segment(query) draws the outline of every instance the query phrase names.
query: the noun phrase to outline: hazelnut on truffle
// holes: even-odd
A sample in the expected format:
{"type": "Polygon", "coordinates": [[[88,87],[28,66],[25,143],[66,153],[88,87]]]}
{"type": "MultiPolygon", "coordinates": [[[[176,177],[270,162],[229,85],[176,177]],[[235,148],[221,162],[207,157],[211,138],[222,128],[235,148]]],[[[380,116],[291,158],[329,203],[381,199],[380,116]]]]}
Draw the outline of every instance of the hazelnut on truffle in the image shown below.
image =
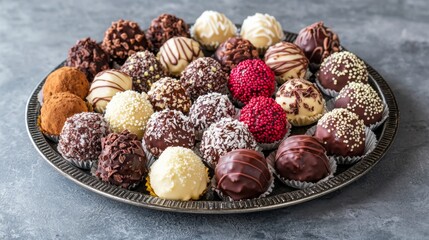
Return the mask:
{"type": "Polygon", "coordinates": [[[49,74],[43,86],[43,100],[44,102],[51,96],[57,93],[64,92],[68,92],[73,94],[83,99],[88,95],[89,83],[84,73],[78,69],[74,67],[62,67],[49,74]]]}

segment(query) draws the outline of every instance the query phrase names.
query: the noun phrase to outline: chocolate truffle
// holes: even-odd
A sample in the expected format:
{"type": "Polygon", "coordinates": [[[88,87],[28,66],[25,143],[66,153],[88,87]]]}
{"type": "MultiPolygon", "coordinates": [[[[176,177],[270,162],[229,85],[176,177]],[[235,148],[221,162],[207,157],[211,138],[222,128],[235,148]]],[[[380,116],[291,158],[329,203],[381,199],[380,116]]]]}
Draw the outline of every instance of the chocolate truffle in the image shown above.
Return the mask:
{"type": "Polygon", "coordinates": [[[151,24],[146,34],[149,41],[152,43],[154,52],[157,52],[164,43],[168,40],[174,37],[183,37],[190,38],[189,28],[183,19],[177,17],[173,15],[167,14],[163,14],[152,20],[151,24]]]}
{"type": "Polygon", "coordinates": [[[219,93],[211,93],[198,97],[198,98],[191,107],[189,115],[190,119],[194,126],[196,131],[202,132],[208,128],[212,124],[217,122],[223,118],[229,117],[230,118],[234,118],[236,115],[236,111],[234,106],[226,95],[223,95],[219,93]]]}
{"type": "Polygon", "coordinates": [[[319,82],[322,87],[333,90],[338,92],[345,86],[350,82],[359,82],[368,83],[368,72],[365,63],[361,60],[354,54],[346,51],[342,52],[334,53],[325,59],[321,65],[317,77],[319,82]]]}
{"type": "Polygon", "coordinates": [[[168,147],[173,146],[179,146],[187,148],[192,148],[195,143],[195,131],[190,119],[181,112],[174,110],[166,109],[162,111],[154,113],[148,121],[146,131],[143,138],[145,143],[146,148],[150,151],[150,153],[157,157],[168,147]]]}
{"type": "Polygon", "coordinates": [[[68,92],[61,92],[53,95],[46,100],[42,106],[41,110],[40,119],[40,127],[42,132],[46,134],[56,136],[60,135],[62,129],[67,119],[77,113],[88,112],[88,109],[84,101],[79,97],[75,95],[68,92]]]}
{"type": "Polygon", "coordinates": [[[275,168],[278,173],[283,179],[310,182],[316,182],[326,177],[330,174],[330,170],[329,161],[325,153],[325,149],[317,139],[311,136],[305,135],[297,135],[286,138],[280,145],[276,153],[275,160],[275,168]]]}
{"type": "Polygon", "coordinates": [[[66,62],[66,66],[75,67],[82,71],[86,76],[89,81],[92,81],[95,75],[101,71],[106,70],[110,68],[109,63],[110,58],[108,54],[93,40],[89,38],[84,39],[80,40],[69,50],[68,55],[66,62]]]}
{"type": "Polygon", "coordinates": [[[268,47],[281,41],[285,38],[285,36],[282,27],[278,21],[274,17],[267,14],[256,13],[256,14],[252,16],[248,16],[243,22],[241,29],[240,35],[245,39],[249,40],[258,50],[260,54],[263,54],[268,47]]]}
{"type": "Polygon", "coordinates": [[[335,108],[345,108],[356,114],[363,120],[365,125],[369,126],[378,122],[382,119],[382,115],[384,107],[383,102],[376,92],[369,84],[365,84],[360,82],[351,82],[343,88],[335,100],[335,108]]]}
{"type": "Polygon", "coordinates": [[[204,165],[200,158],[192,150],[181,147],[168,147],[152,165],[149,172],[148,179],[149,191],[160,198],[174,200],[186,201],[191,200],[198,200],[203,195],[207,188],[209,181],[208,170],[204,165]]]}
{"type": "Polygon", "coordinates": [[[208,57],[204,57],[196,60],[190,63],[184,70],[180,79],[182,84],[185,88],[188,93],[193,100],[197,99],[199,96],[204,95],[211,92],[225,92],[227,86],[228,78],[228,74],[223,71],[220,64],[212,58],[208,57]]]}
{"type": "Polygon", "coordinates": [[[189,96],[185,89],[180,83],[180,81],[169,77],[166,77],[154,83],[148,93],[149,99],[152,104],[155,111],[160,111],[164,109],[178,110],[184,113],[188,113],[191,106],[191,101],[189,96]]]}
{"type": "Polygon", "coordinates": [[[301,48],[311,63],[320,64],[325,58],[331,54],[340,50],[340,42],[337,34],[333,32],[330,28],[326,27],[323,22],[320,21],[308,26],[300,31],[294,43],[301,48]]]}
{"type": "Polygon", "coordinates": [[[130,90],[123,92],[119,92],[114,95],[109,103],[107,104],[105,114],[105,118],[109,123],[112,131],[117,132],[122,132],[123,130],[127,130],[136,135],[140,139],[142,138],[148,121],[153,112],[152,106],[148,100],[146,93],[140,93],[130,90]]]}
{"type": "Polygon", "coordinates": [[[241,62],[248,59],[258,59],[259,55],[257,49],[253,46],[251,42],[245,39],[238,37],[233,37],[228,39],[219,46],[216,51],[214,55],[214,59],[215,59],[221,64],[224,71],[228,73],[234,68],[241,62]]]}
{"type": "Polygon", "coordinates": [[[276,102],[281,105],[286,112],[286,116],[288,120],[292,125],[297,126],[304,126],[309,125],[315,122],[322,117],[325,107],[325,103],[321,93],[315,86],[314,84],[306,80],[302,79],[291,79],[283,84],[279,89],[276,94],[276,102]]]}
{"type": "Polygon", "coordinates": [[[358,115],[346,109],[338,108],[326,113],[318,122],[314,136],[320,140],[327,151],[328,155],[347,156],[359,156],[363,155],[365,148],[365,126],[363,120],[360,119],[358,115]]]}
{"type": "Polygon", "coordinates": [[[160,63],[152,53],[146,50],[144,51],[135,53],[129,57],[121,68],[121,71],[127,74],[132,78],[133,82],[133,90],[140,92],[148,92],[152,84],[162,78],[167,76],[167,74],[160,63]]]}
{"type": "Polygon", "coordinates": [[[240,101],[242,103],[247,104],[253,97],[262,96],[268,97],[272,96],[275,91],[276,84],[274,72],[261,60],[257,59],[251,60],[246,60],[238,64],[238,66],[231,71],[230,76],[228,83],[228,87],[232,95],[233,99],[240,101]]]}
{"type": "Polygon", "coordinates": [[[100,113],[103,113],[108,103],[116,93],[121,92],[132,89],[132,80],[128,75],[114,69],[110,69],[101,72],[96,75],[90,87],[89,94],[86,99],[92,106],[94,110],[100,113]]]}
{"type": "Polygon", "coordinates": [[[229,38],[235,36],[237,31],[236,27],[224,14],[214,11],[204,11],[197,19],[191,30],[193,38],[197,40],[203,46],[208,50],[215,50],[218,46],[229,38]]]}
{"type": "Polygon", "coordinates": [[[162,65],[171,75],[176,76],[180,76],[181,73],[186,67],[190,63],[196,59],[204,56],[199,43],[189,38],[183,37],[173,37],[163,44],[159,51],[158,55],[157,55],[162,65]]]}
{"type": "Polygon", "coordinates": [[[62,67],[49,74],[43,86],[43,96],[44,102],[51,96],[57,93],[64,92],[68,92],[74,94],[83,99],[88,95],[89,83],[84,73],[76,68],[72,67],[62,67]]]}
{"type": "Polygon", "coordinates": [[[103,118],[102,114],[89,112],[82,112],[74,115],[68,118],[62,129],[59,142],[58,147],[63,157],[80,161],[90,161],[97,160],[101,152],[101,139],[110,133],[109,125],[103,118]]]}
{"type": "Polygon", "coordinates": [[[257,149],[257,144],[254,138],[246,125],[243,123],[231,118],[222,118],[221,120],[211,125],[203,134],[200,147],[200,151],[202,155],[203,159],[212,164],[212,165],[216,165],[220,157],[230,151],[237,149],[257,149]]]}
{"type": "Polygon", "coordinates": [[[305,78],[308,67],[309,62],[308,60],[300,48],[296,45],[292,43],[284,42],[280,42],[270,47],[269,47],[265,54],[265,62],[274,72],[276,74],[278,83],[282,84],[288,80],[296,78],[305,78]]]}
{"type": "Polygon", "coordinates": [[[248,126],[249,130],[253,135],[256,141],[260,143],[273,143],[277,141],[282,140],[288,131],[289,125],[286,118],[286,113],[280,105],[276,103],[274,99],[267,97],[256,97],[251,99],[247,105],[243,107],[241,111],[239,120],[244,123],[248,126]]]}
{"type": "Polygon", "coordinates": [[[106,30],[102,44],[102,48],[116,61],[121,64],[130,56],[135,53],[139,51],[144,51],[150,47],[144,33],[136,22],[121,19],[116,22],[113,22],[111,26],[106,30]]]}
{"type": "Polygon", "coordinates": [[[142,147],[141,143],[136,135],[125,130],[120,133],[112,133],[101,140],[102,151],[100,155],[95,175],[103,181],[124,188],[131,188],[140,183],[147,172],[147,168],[146,166],[147,160],[142,147]]]}
{"type": "Polygon", "coordinates": [[[224,194],[236,201],[244,199],[248,199],[257,198],[267,192],[272,182],[272,176],[268,168],[268,165],[262,153],[253,150],[243,149],[238,149],[229,152],[221,157],[215,169],[215,174],[217,183],[217,188],[224,194]]]}

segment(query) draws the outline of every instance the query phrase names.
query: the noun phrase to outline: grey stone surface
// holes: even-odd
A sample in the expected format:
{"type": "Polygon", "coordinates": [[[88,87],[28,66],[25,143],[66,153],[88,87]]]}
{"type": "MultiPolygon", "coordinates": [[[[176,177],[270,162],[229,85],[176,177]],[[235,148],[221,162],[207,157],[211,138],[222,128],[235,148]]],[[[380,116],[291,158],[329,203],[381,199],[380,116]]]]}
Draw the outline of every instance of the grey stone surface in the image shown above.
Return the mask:
{"type": "Polygon", "coordinates": [[[333,1],[326,3],[319,1],[209,1],[198,3],[190,0],[172,1],[93,1],[74,0],[70,1],[12,1],[0,0],[0,157],[1,161],[0,182],[0,239],[163,239],[167,238],[188,239],[304,239],[429,239],[429,139],[429,107],[429,80],[429,4],[427,0],[389,1],[333,1]],[[307,203],[274,211],[242,215],[196,215],[161,212],[131,206],[111,200],[81,188],[58,173],[41,158],[31,144],[25,129],[24,114],[26,101],[32,90],[46,74],[65,58],[68,50],[78,39],[88,36],[101,40],[104,31],[112,21],[122,18],[138,21],[143,27],[147,27],[151,19],[164,12],[173,13],[192,23],[206,8],[223,12],[237,23],[255,12],[265,12],[276,16],[286,30],[296,32],[303,27],[318,20],[323,20],[340,34],[342,44],[365,59],[385,77],[395,93],[401,110],[401,122],[396,141],[382,161],[366,175],[351,185],[327,196],[307,203]]]}

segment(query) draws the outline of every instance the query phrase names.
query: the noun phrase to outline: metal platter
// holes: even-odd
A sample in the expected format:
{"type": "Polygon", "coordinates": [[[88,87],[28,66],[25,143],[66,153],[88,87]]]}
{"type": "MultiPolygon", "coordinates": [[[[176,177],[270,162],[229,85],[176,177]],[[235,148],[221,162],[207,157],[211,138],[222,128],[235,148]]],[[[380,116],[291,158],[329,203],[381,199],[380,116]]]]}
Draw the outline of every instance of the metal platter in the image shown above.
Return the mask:
{"type": "MultiPolygon", "coordinates": [[[[166,200],[151,196],[145,191],[143,186],[132,191],[117,187],[101,181],[94,177],[87,171],[82,170],[70,164],[56,151],[56,144],[45,138],[37,126],[37,120],[41,106],[38,101],[38,95],[41,90],[46,78],[39,83],[29,98],[26,109],[26,123],[29,136],[34,146],[40,154],[49,164],[66,177],[79,185],[92,191],[112,199],[129,204],[153,209],[177,212],[212,214],[242,213],[271,210],[301,203],[317,198],[346,186],[364,175],[380,161],[387,151],[394,140],[397,131],[399,120],[399,111],[394,95],[387,83],[377,71],[367,64],[369,75],[369,82],[379,94],[389,109],[389,118],[375,132],[378,139],[378,143],[374,151],[360,161],[353,165],[340,167],[334,177],[327,181],[302,190],[297,190],[284,186],[280,182],[276,182],[276,187],[270,195],[264,198],[229,202],[219,200],[179,201],[166,200]]],[[[285,41],[293,42],[297,34],[285,32],[286,37],[285,41]]],[[[62,63],[54,70],[62,66],[62,63]]]]}

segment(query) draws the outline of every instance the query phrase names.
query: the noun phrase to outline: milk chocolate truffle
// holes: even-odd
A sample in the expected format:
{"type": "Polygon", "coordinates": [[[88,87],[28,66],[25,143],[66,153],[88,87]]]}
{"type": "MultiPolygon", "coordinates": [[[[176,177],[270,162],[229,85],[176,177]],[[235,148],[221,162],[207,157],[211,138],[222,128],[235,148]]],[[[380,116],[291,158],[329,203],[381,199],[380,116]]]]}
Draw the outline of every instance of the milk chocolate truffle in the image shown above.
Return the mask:
{"type": "Polygon", "coordinates": [[[58,147],[63,157],[80,161],[90,161],[97,160],[101,152],[101,138],[106,137],[110,132],[109,125],[103,118],[102,114],[89,112],[82,112],[74,115],[68,118],[62,129],[59,142],[58,147]]]}
{"type": "Polygon", "coordinates": [[[114,95],[109,103],[107,104],[105,114],[105,118],[109,123],[112,131],[117,132],[121,132],[127,130],[132,133],[136,135],[140,139],[142,138],[144,133],[146,129],[146,125],[150,117],[153,113],[153,109],[152,106],[148,100],[146,93],[140,93],[130,90],[123,92],[119,92],[114,95]]]}
{"type": "Polygon", "coordinates": [[[334,90],[338,92],[345,86],[350,82],[359,82],[368,83],[368,72],[365,63],[361,60],[354,54],[346,51],[335,53],[325,59],[321,65],[319,71],[317,75],[319,82],[324,88],[334,90]]]}
{"type": "Polygon", "coordinates": [[[89,83],[84,73],[76,68],[72,67],[62,67],[49,74],[43,86],[43,96],[44,102],[51,96],[57,93],[64,92],[68,92],[74,94],[83,99],[88,95],[89,83]]]}
{"type": "Polygon", "coordinates": [[[160,198],[174,200],[186,201],[191,200],[198,200],[206,191],[209,181],[208,170],[204,165],[200,158],[192,150],[181,147],[168,147],[152,165],[148,175],[148,183],[150,192],[160,198]]]}
{"type": "Polygon", "coordinates": [[[131,188],[142,181],[143,177],[148,172],[146,165],[147,160],[144,153],[141,142],[138,139],[137,135],[131,133],[125,130],[120,133],[112,133],[101,140],[102,151],[100,155],[95,175],[103,181],[124,188],[131,188]]]}
{"type": "Polygon", "coordinates": [[[253,46],[251,42],[245,39],[238,37],[233,37],[228,39],[219,46],[214,54],[214,58],[221,64],[224,71],[228,73],[234,68],[241,62],[248,59],[258,59],[259,55],[257,49],[253,46]]]}
{"type": "Polygon", "coordinates": [[[176,76],[180,76],[181,73],[186,67],[190,63],[196,59],[204,56],[199,43],[189,38],[183,37],[173,37],[163,44],[158,54],[158,57],[162,65],[171,75],[176,76]]]}
{"type": "Polygon", "coordinates": [[[229,152],[221,157],[215,169],[215,174],[217,183],[217,187],[222,193],[236,201],[244,199],[248,199],[257,198],[266,192],[269,188],[272,180],[272,176],[268,168],[268,165],[262,153],[253,150],[243,149],[238,149],[229,152]]]}
{"type": "Polygon", "coordinates": [[[200,147],[200,151],[202,155],[203,159],[212,164],[216,165],[220,157],[225,154],[235,149],[257,149],[257,144],[254,138],[248,128],[245,124],[234,119],[228,118],[224,118],[219,121],[211,125],[203,134],[200,147]]]}
{"type": "Polygon", "coordinates": [[[60,135],[62,129],[67,119],[77,113],[88,112],[88,109],[84,101],[79,97],[75,95],[68,92],[61,92],[53,95],[46,100],[42,106],[41,110],[40,121],[40,127],[42,132],[46,134],[56,136],[60,135]]]}
{"type": "Polygon", "coordinates": [[[317,139],[311,136],[305,135],[295,135],[283,140],[277,151],[275,158],[275,168],[278,173],[283,179],[310,182],[316,182],[326,177],[330,174],[330,170],[329,161],[325,153],[325,149],[317,139]]]}
{"type": "Polygon", "coordinates": [[[188,94],[185,89],[180,83],[180,81],[169,77],[166,77],[154,83],[148,93],[149,99],[152,104],[155,111],[160,111],[164,109],[178,110],[184,113],[188,113],[192,103],[188,94]]]}
{"type": "Polygon", "coordinates": [[[179,146],[187,148],[192,148],[195,143],[195,130],[189,118],[180,111],[166,109],[162,111],[154,113],[149,120],[147,124],[147,128],[143,138],[147,149],[155,156],[157,157],[168,147],[175,146],[179,146]]]}
{"type": "Polygon", "coordinates": [[[278,21],[274,17],[267,14],[256,13],[256,14],[252,16],[248,16],[243,22],[241,29],[240,35],[244,38],[250,41],[258,50],[260,54],[263,54],[268,47],[281,41],[285,38],[285,36],[282,27],[278,21]]]}
{"type": "Polygon", "coordinates": [[[382,115],[384,107],[383,102],[376,92],[369,84],[365,84],[360,82],[351,82],[343,88],[335,100],[335,108],[345,108],[356,114],[363,120],[365,125],[369,126],[378,122],[382,119],[382,115]]]}
{"type": "Polygon", "coordinates": [[[314,136],[320,140],[327,151],[328,155],[347,156],[359,156],[363,155],[365,148],[365,126],[363,121],[355,114],[346,109],[339,108],[327,113],[319,120],[314,136]]]}
{"type": "Polygon", "coordinates": [[[325,26],[323,22],[320,21],[308,26],[300,31],[294,43],[300,47],[311,63],[319,64],[327,57],[331,54],[340,50],[340,41],[336,33],[335,33],[329,28],[325,26]]]}
{"type": "Polygon", "coordinates": [[[135,53],[139,51],[144,51],[150,47],[149,43],[146,38],[144,33],[136,22],[121,19],[116,22],[113,22],[111,26],[106,30],[102,44],[102,48],[116,61],[121,64],[130,56],[135,53]]]}
{"type": "Polygon", "coordinates": [[[235,36],[237,31],[236,27],[224,14],[214,11],[204,11],[197,19],[191,30],[193,38],[197,40],[203,46],[208,50],[215,50],[218,46],[229,38],[235,36]]]}
{"type": "Polygon", "coordinates": [[[215,92],[225,92],[227,86],[228,78],[228,74],[223,71],[220,64],[212,58],[208,57],[204,57],[196,60],[190,63],[184,70],[180,79],[181,83],[185,88],[188,93],[193,100],[197,99],[199,96],[204,95],[208,93],[215,92]]]}
{"type": "Polygon", "coordinates": [[[186,24],[184,20],[173,15],[167,14],[163,14],[152,20],[151,25],[147,31],[147,35],[148,40],[152,43],[154,52],[157,52],[164,43],[168,40],[174,37],[183,37],[190,38],[190,34],[188,24],[186,24]]]}
{"type": "Polygon", "coordinates": [[[320,91],[316,88],[314,84],[306,80],[302,79],[291,79],[283,84],[279,89],[276,94],[276,102],[281,105],[286,112],[286,116],[288,120],[292,125],[297,126],[304,126],[309,125],[315,122],[322,117],[324,110],[325,105],[324,100],[320,91]]]}
{"type": "Polygon", "coordinates": [[[89,81],[92,81],[95,75],[101,71],[109,69],[109,63],[110,57],[95,41],[88,37],[84,39],[80,40],[69,50],[68,55],[66,62],[66,66],[75,67],[82,71],[86,76],[89,81]]]}
{"type": "Polygon", "coordinates": [[[309,62],[308,60],[300,48],[296,45],[292,43],[284,42],[280,42],[270,47],[269,47],[265,54],[265,63],[273,70],[277,77],[277,83],[282,84],[288,80],[296,78],[304,79],[307,71],[309,62]]]}
{"type": "Polygon", "coordinates": [[[121,68],[121,72],[128,74],[132,78],[133,82],[133,90],[140,92],[148,92],[152,84],[162,78],[167,76],[167,74],[160,63],[152,53],[146,50],[144,51],[135,53],[129,57],[121,68]]]}
{"type": "Polygon", "coordinates": [[[100,113],[104,112],[107,105],[116,93],[121,92],[132,89],[132,80],[128,75],[114,69],[110,69],[101,72],[96,75],[90,87],[89,94],[86,99],[92,106],[94,110],[100,113]]]}

